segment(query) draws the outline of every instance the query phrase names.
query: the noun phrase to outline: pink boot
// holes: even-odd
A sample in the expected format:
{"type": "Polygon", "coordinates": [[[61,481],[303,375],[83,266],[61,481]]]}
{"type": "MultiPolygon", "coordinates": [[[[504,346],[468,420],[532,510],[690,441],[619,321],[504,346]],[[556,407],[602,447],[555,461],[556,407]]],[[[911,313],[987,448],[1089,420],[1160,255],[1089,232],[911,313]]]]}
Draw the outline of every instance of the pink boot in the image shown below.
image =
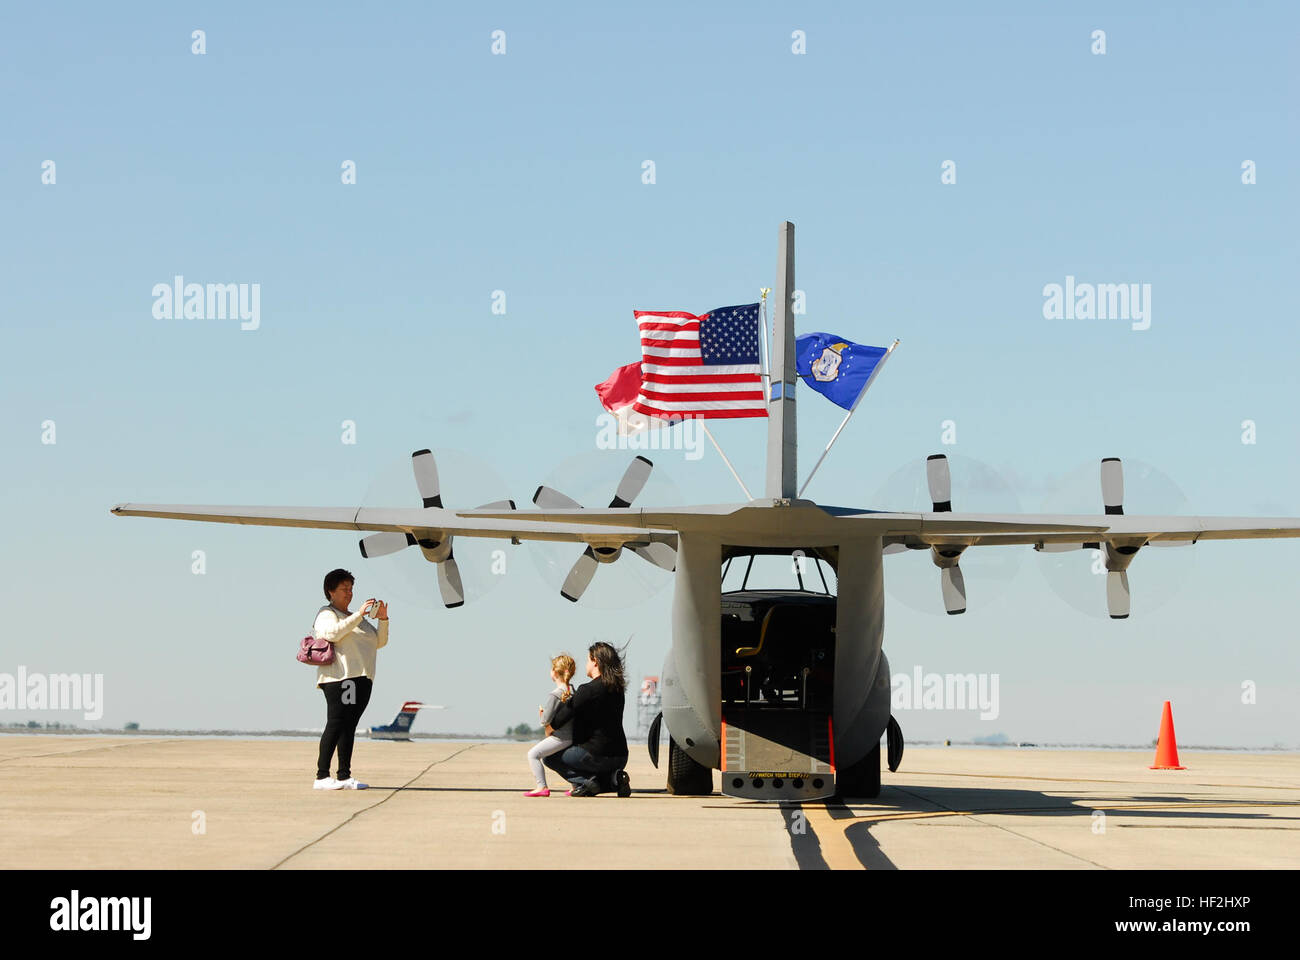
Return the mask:
{"type": "Polygon", "coordinates": [[[549,797],[550,793],[548,788],[543,787],[535,789],[524,794],[527,797],[549,797]]]}

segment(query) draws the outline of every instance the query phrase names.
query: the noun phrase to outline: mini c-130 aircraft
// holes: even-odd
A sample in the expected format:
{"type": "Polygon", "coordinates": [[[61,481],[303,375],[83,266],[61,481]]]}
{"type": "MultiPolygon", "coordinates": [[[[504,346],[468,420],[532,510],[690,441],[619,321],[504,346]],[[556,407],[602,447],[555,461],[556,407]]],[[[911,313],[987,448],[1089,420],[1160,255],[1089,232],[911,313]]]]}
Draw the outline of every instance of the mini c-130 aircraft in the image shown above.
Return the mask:
{"type": "Polygon", "coordinates": [[[871,798],[880,792],[881,739],[886,736],[888,767],[896,770],[904,749],[901,731],[891,716],[890,671],[883,649],[883,556],[907,550],[928,550],[939,570],[945,609],[953,615],[966,610],[965,585],[958,562],[966,548],[1022,544],[1049,551],[1085,548],[1104,551],[1108,611],[1114,619],[1129,616],[1129,567],[1142,547],[1223,539],[1299,537],[1300,519],[1124,515],[1122,464],[1112,457],[1101,463],[1103,515],[964,514],[952,512],[947,459],[940,454],[926,463],[933,511],[904,513],[817,504],[796,495],[795,363],[793,223],[779,228],[765,496],[747,502],[660,509],[630,505],[644,484],[652,464],[637,456],[607,509],[589,509],[544,486],[533,496],[537,510],[519,511],[511,500],[464,511],[443,507],[434,456],[426,449],[413,454],[413,470],[424,504],[419,508],[340,508],[119,504],[113,514],[241,524],[374,531],[360,542],[363,556],[374,556],[416,545],[435,566],[444,605],[457,608],[465,599],[452,547],[455,536],[576,542],[585,545],[560,592],[576,601],[601,565],[617,561],[625,549],[673,573],[672,640],[662,676],[663,712],[652,727],[650,753],[657,766],[660,719],[666,720],[669,736],[668,789],[675,794],[706,795],[713,791],[713,770],[720,770],[723,793],[751,799],[811,800],[833,796],[871,798]],[[800,573],[798,590],[746,590],[754,558],[781,555],[800,573]],[[724,591],[724,567],[740,563],[747,571],[739,590],[724,591]],[[833,570],[834,589],[827,584],[822,564],[833,570]],[[823,588],[806,590],[802,573],[823,588]]]}

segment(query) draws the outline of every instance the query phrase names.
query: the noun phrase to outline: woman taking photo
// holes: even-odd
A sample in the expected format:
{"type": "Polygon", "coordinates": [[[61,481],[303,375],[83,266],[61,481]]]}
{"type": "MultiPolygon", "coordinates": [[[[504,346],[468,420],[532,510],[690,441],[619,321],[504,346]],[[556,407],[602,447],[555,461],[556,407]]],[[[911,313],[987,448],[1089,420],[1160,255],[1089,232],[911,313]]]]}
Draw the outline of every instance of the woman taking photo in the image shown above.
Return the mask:
{"type": "Polygon", "coordinates": [[[551,718],[551,724],[557,729],[572,720],[573,744],[561,752],[545,758],[544,763],[575,786],[568,794],[579,797],[594,796],[602,792],[616,792],[621,797],[631,796],[629,777],[624,770],[629,755],[622,724],[626,683],[620,654],[608,643],[596,642],[589,648],[586,674],[592,679],[581,686],[567,702],[559,704],[551,718]]]}
{"type": "Polygon", "coordinates": [[[333,663],[319,665],[316,684],[323,692],[327,706],[327,722],[320,740],[315,789],[366,789],[369,785],[353,779],[350,767],[356,727],[370,699],[378,649],[387,644],[389,627],[387,604],[370,598],[355,614],[349,610],[353,594],[354,576],[346,570],[336,569],[325,575],[324,592],[329,602],[317,612],[312,635],[333,645],[333,663]],[[337,748],[338,778],[329,775],[330,762],[337,748]],[[363,618],[377,615],[378,628],[363,618]]]}

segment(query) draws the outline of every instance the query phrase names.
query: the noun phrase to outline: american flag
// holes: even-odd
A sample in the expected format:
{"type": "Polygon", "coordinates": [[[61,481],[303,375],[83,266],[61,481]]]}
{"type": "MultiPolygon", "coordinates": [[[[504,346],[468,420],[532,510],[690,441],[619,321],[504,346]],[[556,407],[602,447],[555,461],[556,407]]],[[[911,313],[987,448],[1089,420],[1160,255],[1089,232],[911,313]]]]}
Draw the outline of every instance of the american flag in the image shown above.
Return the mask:
{"type": "Polygon", "coordinates": [[[679,311],[634,311],[640,333],[642,350],[641,387],[633,407],[637,412],[654,417],[736,418],[767,416],[761,380],[759,303],[719,308],[699,316],[679,311]]]}

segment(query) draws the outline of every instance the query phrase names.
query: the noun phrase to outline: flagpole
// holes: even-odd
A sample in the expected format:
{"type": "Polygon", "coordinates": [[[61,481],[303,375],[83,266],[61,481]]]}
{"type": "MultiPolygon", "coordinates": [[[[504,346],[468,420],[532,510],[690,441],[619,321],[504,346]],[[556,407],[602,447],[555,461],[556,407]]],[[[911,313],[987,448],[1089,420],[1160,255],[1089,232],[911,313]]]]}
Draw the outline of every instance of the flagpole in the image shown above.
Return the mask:
{"type": "Polygon", "coordinates": [[[848,421],[856,410],[860,402],[892,352],[901,343],[897,338],[883,356],[870,375],[849,411],[845,416],[803,484],[797,496],[802,497],[803,493],[848,421]]]}
{"type": "Polygon", "coordinates": [[[760,344],[763,348],[763,371],[762,376],[764,384],[764,402],[767,403],[770,399],[770,392],[771,374],[770,370],[771,356],[771,349],[766,319],[766,300],[771,288],[760,288],[761,299],[760,304],[761,319],[760,336],[760,344]]]}
{"type": "Polygon", "coordinates": [[[753,500],[752,496],[721,448],[709,430],[703,418],[698,418],[701,427],[710,440],[746,496],[747,500],[753,500]]]}

